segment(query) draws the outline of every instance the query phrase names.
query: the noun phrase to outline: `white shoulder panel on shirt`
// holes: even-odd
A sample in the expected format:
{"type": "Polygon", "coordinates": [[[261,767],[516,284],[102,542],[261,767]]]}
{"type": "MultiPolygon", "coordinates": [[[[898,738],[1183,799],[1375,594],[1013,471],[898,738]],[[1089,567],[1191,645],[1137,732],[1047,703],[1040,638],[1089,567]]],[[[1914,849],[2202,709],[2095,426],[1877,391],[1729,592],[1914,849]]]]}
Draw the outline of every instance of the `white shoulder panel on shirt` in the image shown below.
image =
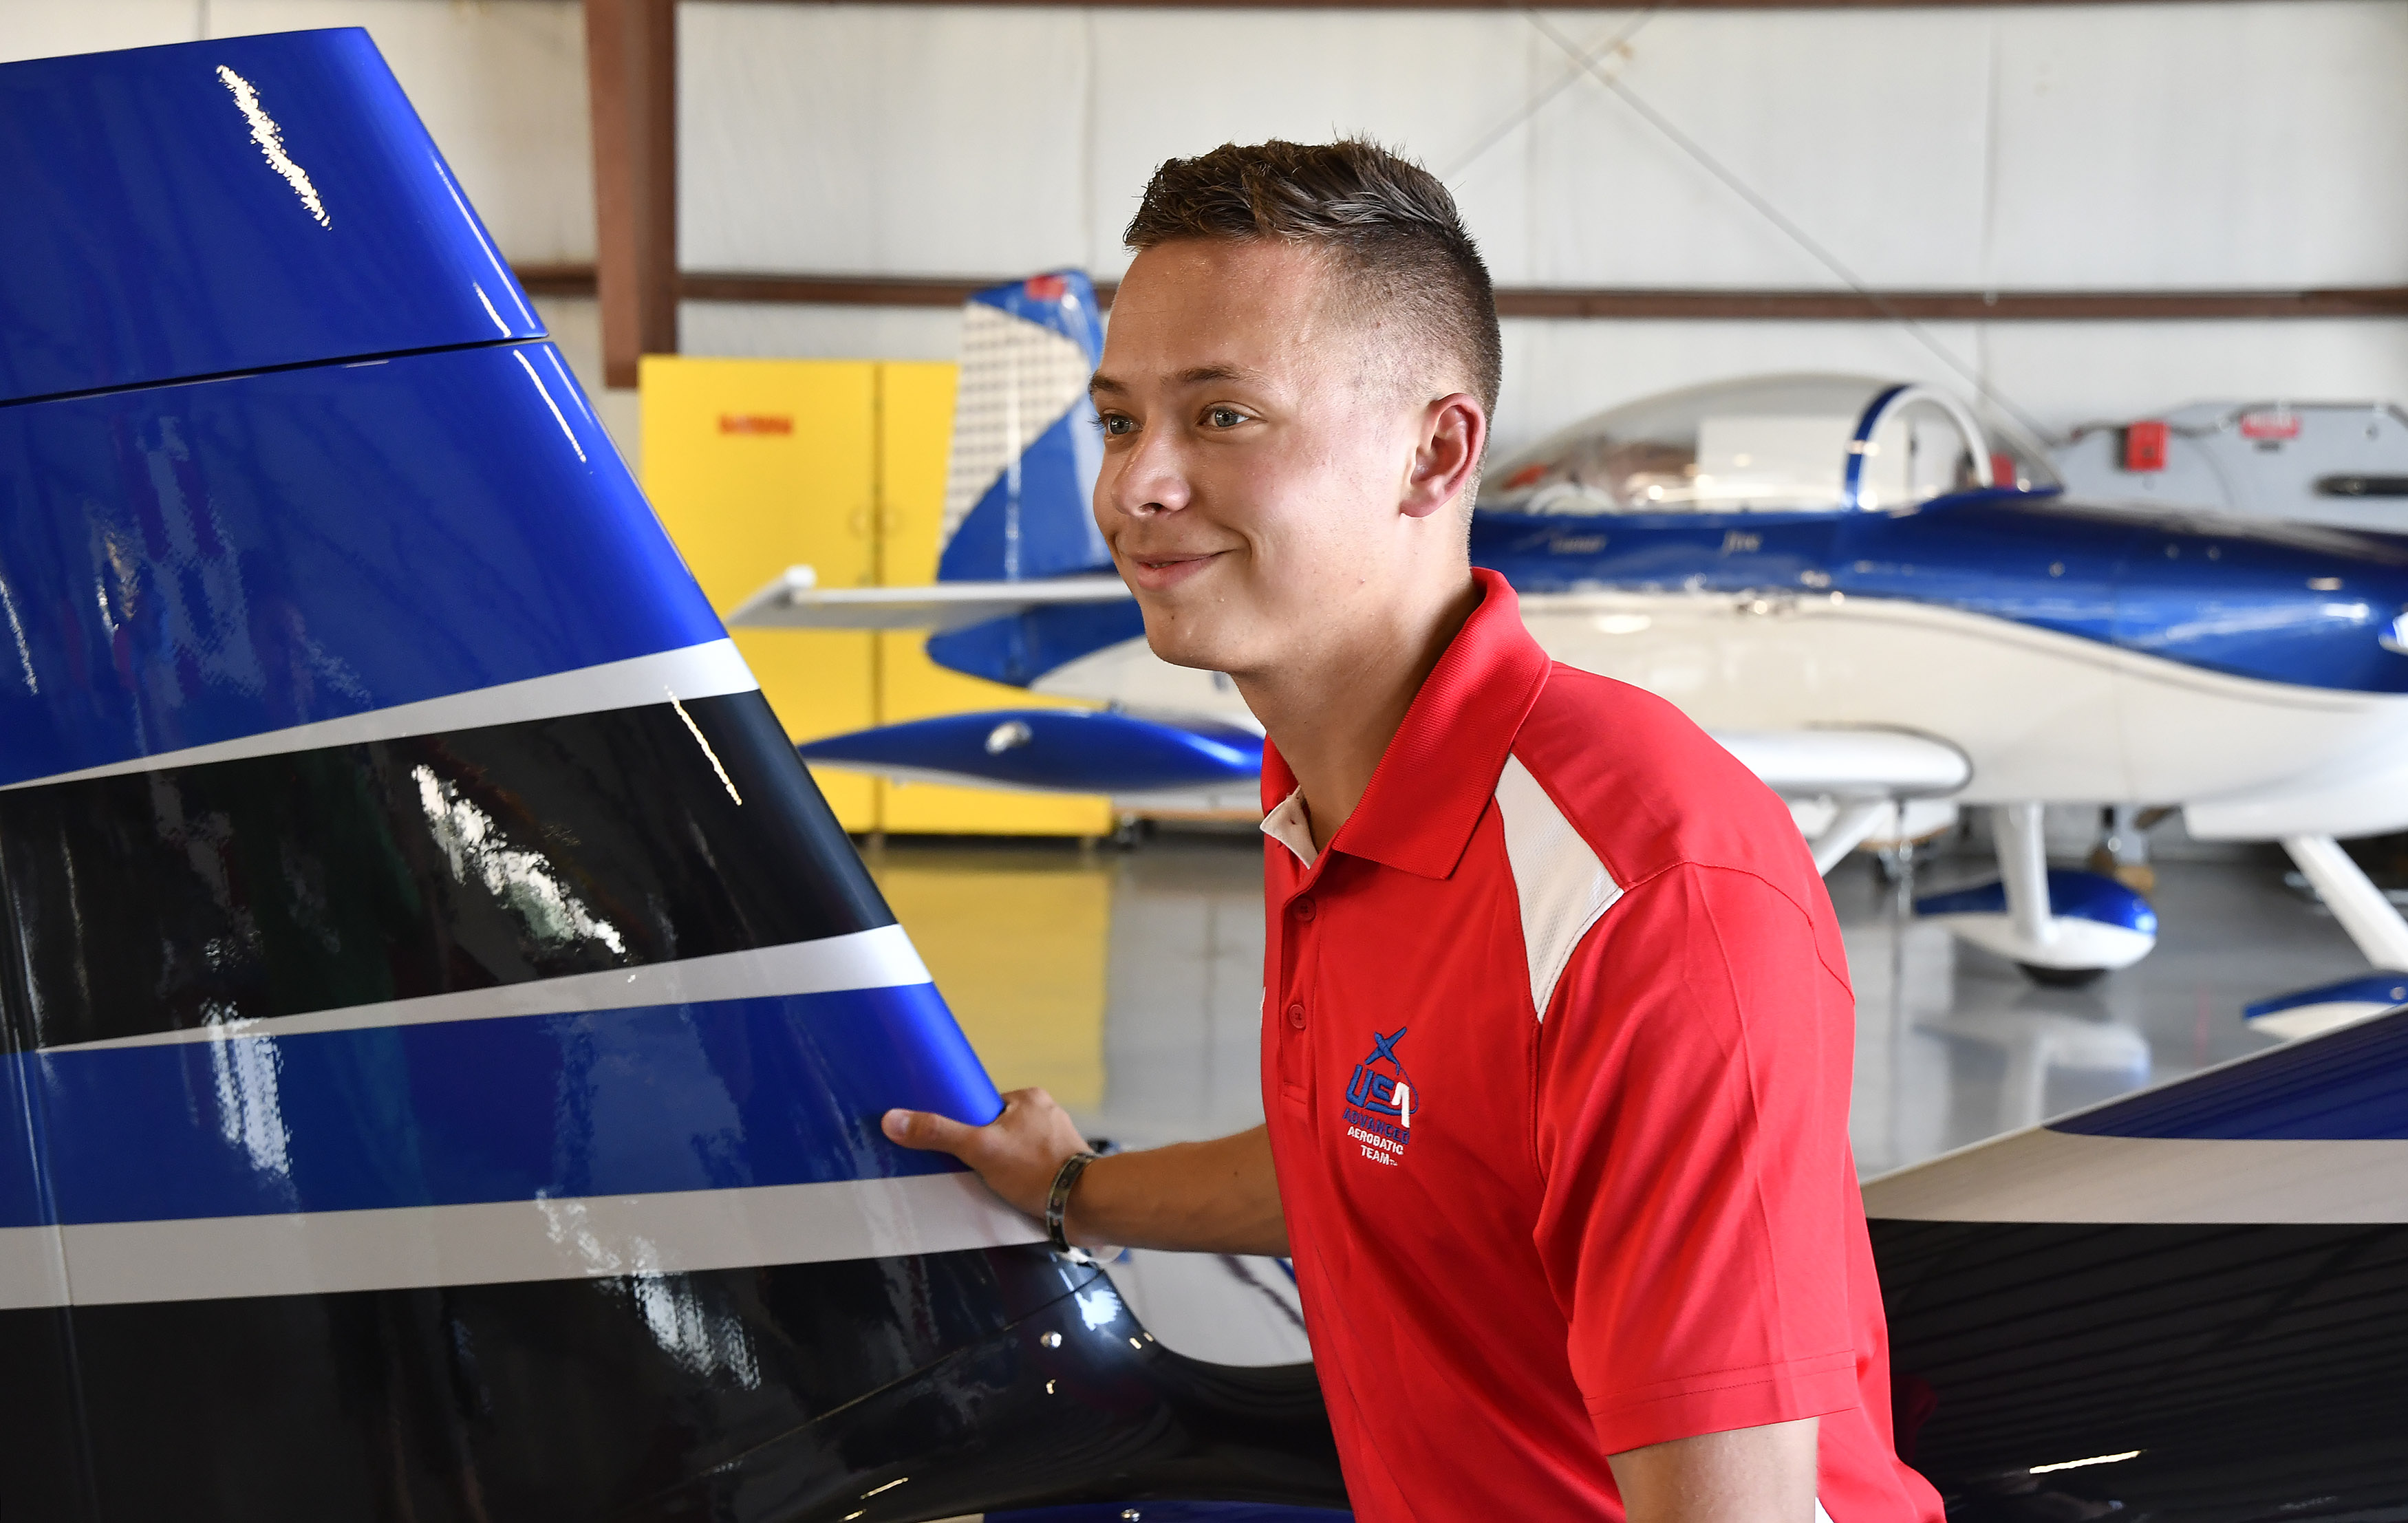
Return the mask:
{"type": "Polygon", "coordinates": [[[1598,857],[1519,760],[1509,755],[1495,792],[1520,906],[1535,1014],[1542,1020],[1556,984],[1582,937],[1623,893],[1598,857]]]}

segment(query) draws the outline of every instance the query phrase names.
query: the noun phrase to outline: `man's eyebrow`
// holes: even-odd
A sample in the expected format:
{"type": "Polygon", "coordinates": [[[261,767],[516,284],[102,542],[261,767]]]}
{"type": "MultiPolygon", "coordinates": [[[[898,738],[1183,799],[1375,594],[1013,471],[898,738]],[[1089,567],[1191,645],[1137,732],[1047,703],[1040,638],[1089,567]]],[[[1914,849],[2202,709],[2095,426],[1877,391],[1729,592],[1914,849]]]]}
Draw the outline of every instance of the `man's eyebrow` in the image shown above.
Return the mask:
{"type": "MultiPolygon", "coordinates": [[[[1223,381],[1247,382],[1257,378],[1253,373],[1230,364],[1211,364],[1188,368],[1179,373],[1172,378],[1180,385],[1186,386],[1223,381]]],[[[1130,389],[1125,383],[1099,372],[1092,377],[1087,389],[1091,395],[1127,395],[1130,389]]]]}

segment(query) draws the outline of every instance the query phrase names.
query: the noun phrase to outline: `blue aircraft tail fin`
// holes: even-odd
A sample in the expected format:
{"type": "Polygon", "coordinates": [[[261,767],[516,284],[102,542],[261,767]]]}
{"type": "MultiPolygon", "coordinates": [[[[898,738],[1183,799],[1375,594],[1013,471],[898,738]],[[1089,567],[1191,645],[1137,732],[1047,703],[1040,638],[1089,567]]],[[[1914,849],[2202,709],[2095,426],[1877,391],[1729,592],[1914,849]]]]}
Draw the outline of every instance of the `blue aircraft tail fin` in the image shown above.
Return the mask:
{"type": "Polygon", "coordinates": [[[1102,448],[1086,388],[1102,351],[1102,330],[1094,287],[1084,272],[1065,269],[999,285],[976,293],[964,307],[961,367],[938,576],[940,581],[1005,581],[1065,576],[1108,568],[1110,559],[1091,517],[1090,502],[1102,448]]]}
{"type": "Polygon", "coordinates": [[[879,1124],[890,1105],[989,1121],[1001,1098],[366,33],[243,37],[0,67],[0,1348],[9,1374],[0,1437],[0,1510],[67,1523],[170,1515],[197,1523],[312,1517],[923,1517],[1124,1490],[1334,1501],[1341,1492],[1310,1370],[1212,1372],[1154,1345],[1092,1265],[1074,1265],[948,1157],[896,1146],[879,1124]]]}

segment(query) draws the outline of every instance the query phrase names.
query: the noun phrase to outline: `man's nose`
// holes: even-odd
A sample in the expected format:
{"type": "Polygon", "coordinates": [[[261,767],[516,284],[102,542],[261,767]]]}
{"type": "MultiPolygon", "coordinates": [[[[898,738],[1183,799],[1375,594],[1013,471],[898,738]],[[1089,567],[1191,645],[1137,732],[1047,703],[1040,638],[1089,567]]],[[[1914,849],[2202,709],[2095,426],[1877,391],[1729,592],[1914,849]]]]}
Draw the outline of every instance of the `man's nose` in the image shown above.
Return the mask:
{"type": "Polygon", "coordinates": [[[1172,438],[1154,431],[1141,431],[1132,447],[1120,455],[1115,471],[1109,463],[1104,477],[1104,505],[1113,512],[1131,517],[1147,517],[1185,507],[1193,496],[1184,471],[1184,463],[1172,438]]]}

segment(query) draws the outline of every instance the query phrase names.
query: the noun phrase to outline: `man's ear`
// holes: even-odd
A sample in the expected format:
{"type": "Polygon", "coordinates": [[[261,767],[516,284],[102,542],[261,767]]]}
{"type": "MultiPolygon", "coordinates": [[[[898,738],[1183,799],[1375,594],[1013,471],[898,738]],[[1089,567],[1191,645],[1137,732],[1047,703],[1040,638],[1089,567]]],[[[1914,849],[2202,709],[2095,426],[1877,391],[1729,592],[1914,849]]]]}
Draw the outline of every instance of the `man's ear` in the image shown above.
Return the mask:
{"type": "Polygon", "coordinates": [[[1467,393],[1455,392],[1429,403],[1422,413],[1418,435],[1398,507],[1407,517],[1426,518],[1458,500],[1471,486],[1485,446],[1488,422],[1480,401],[1467,393]]]}

